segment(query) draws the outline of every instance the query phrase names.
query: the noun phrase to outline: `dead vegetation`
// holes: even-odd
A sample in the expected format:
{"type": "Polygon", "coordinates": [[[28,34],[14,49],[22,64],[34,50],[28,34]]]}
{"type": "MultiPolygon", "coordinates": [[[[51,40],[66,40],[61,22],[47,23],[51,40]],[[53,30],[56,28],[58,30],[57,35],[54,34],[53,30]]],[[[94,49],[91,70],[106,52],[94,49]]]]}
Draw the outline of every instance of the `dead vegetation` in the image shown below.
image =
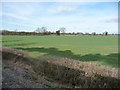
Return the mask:
{"type": "Polygon", "coordinates": [[[118,81],[120,81],[120,79],[118,79],[118,70],[114,68],[107,67],[94,64],[90,63],[77,61],[73,60],[65,59],[66,58],[50,57],[47,57],[43,58],[37,62],[34,70],[38,73],[42,75],[44,75],[51,79],[58,81],[59,83],[66,84],[72,87],[89,88],[111,88],[119,87],[118,85],[118,81]]]}
{"type": "MultiPolygon", "coordinates": [[[[68,59],[67,58],[53,57],[48,57],[40,58],[39,60],[35,60],[35,62],[34,62],[29,58],[25,57],[22,51],[19,51],[15,49],[3,48],[2,52],[3,60],[10,60],[11,57],[14,62],[19,62],[19,63],[15,65],[20,65],[22,66],[27,68],[25,69],[34,70],[32,71],[38,74],[36,75],[43,76],[50,81],[55,81],[60,83],[61,84],[66,85],[69,87],[88,88],[119,88],[120,86],[119,81],[120,83],[120,77],[118,75],[118,69],[108,67],[104,66],[97,65],[92,63],[84,62],[77,61],[68,59]]],[[[33,77],[33,79],[36,79],[36,77],[33,77]]]]}

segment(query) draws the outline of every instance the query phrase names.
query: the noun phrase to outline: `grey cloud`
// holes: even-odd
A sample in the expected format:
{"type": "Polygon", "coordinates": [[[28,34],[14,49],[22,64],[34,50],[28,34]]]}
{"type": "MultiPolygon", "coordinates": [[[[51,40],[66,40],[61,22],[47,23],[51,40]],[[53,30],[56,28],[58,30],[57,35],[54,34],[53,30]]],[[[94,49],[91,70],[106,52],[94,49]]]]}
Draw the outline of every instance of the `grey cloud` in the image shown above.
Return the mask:
{"type": "Polygon", "coordinates": [[[118,18],[113,18],[105,21],[107,22],[105,23],[118,23],[118,22],[120,19],[118,21],[118,18]]]}

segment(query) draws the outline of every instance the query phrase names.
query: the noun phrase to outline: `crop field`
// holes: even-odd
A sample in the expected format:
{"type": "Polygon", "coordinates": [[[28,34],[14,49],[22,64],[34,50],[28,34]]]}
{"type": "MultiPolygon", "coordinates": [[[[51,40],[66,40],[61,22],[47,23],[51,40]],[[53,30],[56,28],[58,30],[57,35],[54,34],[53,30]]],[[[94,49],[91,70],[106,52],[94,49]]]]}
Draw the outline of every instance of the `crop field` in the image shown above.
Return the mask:
{"type": "Polygon", "coordinates": [[[68,35],[54,36],[56,35],[50,36],[34,36],[30,35],[32,36],[2,36],[2,44],[3,46],[15,48],[20,49],[28,53],[29,56],[33,58],[37,58],[38,59],[42,57],[53,56],[57,57],[68,58],[81,61],[91,62],[96,63],[102,65],[104,65],[117,68],[118,66],[118,54],[119,56],[118,49],[118,37],[116,36],[88,36],[68,35]]]}

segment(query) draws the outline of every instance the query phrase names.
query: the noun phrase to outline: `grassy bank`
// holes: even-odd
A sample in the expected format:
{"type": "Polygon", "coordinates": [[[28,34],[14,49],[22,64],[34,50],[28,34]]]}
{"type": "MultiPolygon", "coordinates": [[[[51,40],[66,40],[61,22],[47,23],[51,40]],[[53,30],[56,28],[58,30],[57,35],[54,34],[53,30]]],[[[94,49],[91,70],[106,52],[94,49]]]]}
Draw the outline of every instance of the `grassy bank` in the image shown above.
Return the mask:
{"type": "Polygon", "coordinates": [[[16,65],[27,70],[34,72],[35,76],[32,77],[33,81],[34,80],[38,79],[38,77],[45,77],[43,78],[51,82],[57,82],[62,87],[70,87],[87,88],[117,88],[120,86],[119,83],[120,79],[118,76],[118,69],[112,68],[106,66],[104,67],[99,65],[93,64],[95,63],[83,62],[74,60],[58,57],[48,57],[48,56],[43,58],[43,57],[37,60],[34,59],[29,57],[26,57],[23,52],[19,51],[15,49],[5,48],[4,47],[2,52],[3,56],[3,62],[6,62],[12,65],[16,65]]]}

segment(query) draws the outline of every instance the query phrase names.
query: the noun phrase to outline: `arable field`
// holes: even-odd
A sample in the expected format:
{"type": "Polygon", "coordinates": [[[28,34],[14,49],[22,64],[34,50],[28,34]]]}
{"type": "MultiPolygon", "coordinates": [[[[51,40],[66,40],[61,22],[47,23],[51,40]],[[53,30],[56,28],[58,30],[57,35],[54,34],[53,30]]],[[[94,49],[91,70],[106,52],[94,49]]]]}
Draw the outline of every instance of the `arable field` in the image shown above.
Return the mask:
{"type": "Polygon", "coordinates": [[[30,35],[32,36],[2,36],[2,45],[7,47],[18,48],[16,49],[21,49],[28,53],[30,57],[35,58],[40,58],[46,56],[53,56],[65,58],[68,58],[76,60],[84,61],[89,62],[93,62],[99,64],[108,66],[117,68],[118,66],[118,54],[119,56],[118,49],[118,36],[76,36],[73,35],[69,36],[70,35],[66,36],[67,35],[63,36],[34,36],[30,35]]]}

